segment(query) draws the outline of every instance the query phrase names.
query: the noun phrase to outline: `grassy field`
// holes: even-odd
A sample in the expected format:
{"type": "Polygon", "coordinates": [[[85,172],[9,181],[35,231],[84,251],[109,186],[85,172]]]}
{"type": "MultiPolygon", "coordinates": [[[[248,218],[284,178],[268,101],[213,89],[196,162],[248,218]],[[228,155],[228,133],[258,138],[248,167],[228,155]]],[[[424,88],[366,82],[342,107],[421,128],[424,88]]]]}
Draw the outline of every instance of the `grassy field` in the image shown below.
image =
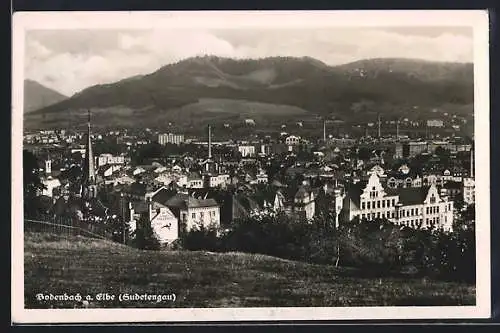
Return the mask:
{"type": "Polygon", "coordinates": [[[267,256],[237,253],[220,254],[204,252],[159,252],[141,251],[118,244],[76,236],[68,239],[49,234],[27,233],[25,237],[25,308],[58,308],[75,307],[76,301],[36,301],[37,293],[96,295],[100,293],[114,294],[117,298],[120,293],[139,294],[175,294],[175,301],[169,300],[160,302],[148,301],[90,301],[90,307],[207,307],[346,306],[451,305],[475,305],[475,287],[466,285],[421,279],[388,278],[374,279],[356,277],[352,271],[328,266],[314,265],[290,261],[267,256]]]}

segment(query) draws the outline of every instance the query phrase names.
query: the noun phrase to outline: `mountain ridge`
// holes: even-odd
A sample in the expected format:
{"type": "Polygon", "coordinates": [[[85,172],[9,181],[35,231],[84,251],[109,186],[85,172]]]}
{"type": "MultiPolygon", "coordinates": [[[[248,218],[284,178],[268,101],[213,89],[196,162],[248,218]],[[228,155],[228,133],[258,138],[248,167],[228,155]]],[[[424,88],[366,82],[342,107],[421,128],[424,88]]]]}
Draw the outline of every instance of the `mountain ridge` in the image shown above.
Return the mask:
{"type": "Polygon", "coordinates": [[[29,113],[57,103],[68,98],[68,97],[61,93],[53,89],[49,88],[34,80],[26,79],[24,82],[24,113],[29,113]]]}
{"type": "Polygon", "coordinates": [[[418,105],[427,108],[434,108],[444,104],[468,105],[473,103],[473,66],[469,63],[455,63],[397,58],[378,58],[362,60],[333,67],[311,57],[270,57],[258,59],[235,59],[212,56],[185,58],[178,62],[166,65],[151,73],[125,79],[109,84],[91,86],[65,100],[36,111],[35,114],[49,115],[67,110],[100,109],[120,106],[136,110],[152,108],[161,113],[195,103],[204,98],[242,100],[298,107],[316,115],[328,116],[334,113],[338,116],[348,117],[354,114],[352,108],[358,103],[368,103],[374,110],[361,110],[361,115],[365,112],[383,112],[383,108],[394,111],[400,108],[418,105]]]}

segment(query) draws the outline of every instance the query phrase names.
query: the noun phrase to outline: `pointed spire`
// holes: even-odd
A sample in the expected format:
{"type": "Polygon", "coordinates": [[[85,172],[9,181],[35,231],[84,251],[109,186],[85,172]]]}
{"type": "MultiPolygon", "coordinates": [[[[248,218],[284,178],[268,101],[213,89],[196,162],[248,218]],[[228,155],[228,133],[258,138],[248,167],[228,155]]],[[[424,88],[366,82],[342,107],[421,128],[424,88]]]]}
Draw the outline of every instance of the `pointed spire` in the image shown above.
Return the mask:
{"type": "Polygon", "coordinates": [[[90,110],[88,110],[88,127],[87,132],[86,151],[83,172],[83,183],[82,194],[91,195],[95,195],[94,191],[90,191],[90,186],[95,185],[95,175],[94,158],[92,148],[91,131],[90,110]]]}

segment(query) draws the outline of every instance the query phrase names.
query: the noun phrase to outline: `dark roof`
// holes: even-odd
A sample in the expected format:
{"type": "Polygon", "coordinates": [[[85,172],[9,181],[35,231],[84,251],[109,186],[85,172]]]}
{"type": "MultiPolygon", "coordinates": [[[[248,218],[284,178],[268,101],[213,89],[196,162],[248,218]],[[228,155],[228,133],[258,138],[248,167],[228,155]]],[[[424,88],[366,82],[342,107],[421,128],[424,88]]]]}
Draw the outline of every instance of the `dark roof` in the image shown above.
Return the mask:
{"type": "Polygon", "coordinates": [[[192,208],[205,207],[209,207],[218,206],[217,202],[213,199],[197,199],[186,194],[177,194],[168,200],[165,204],[166,206],[175,208],[180,209],[192,208]]]}
{"type": "Polygon", "coordinates": [[[191,180],[201,180],[202,178],[200,174],[196,172],[190,172],[188,176],[187,177],[188,181],[191,180]]]}
{"type": "Polygon", "coordinates": [[[152,197],[152,201],[162,204],[164,204],[177,193],[176,192],[175,190],[171,190],[164,188],[159,191],[152,197]]]}
{"type": "Polygon", "coordinates": [[[349,184],[346,188],[347,195],[358,207],[360,203],[360,196],[363,192],[363,190],[366,186],[367,185],[367,181],[361,181],[355,184],[349,184]]]}
{"type": "Polygon", "coordinates": [[[444,184],[444,188],[449,189],[460,189],[462,188],[462,184],[461,182],[457,182],[449,181],[451,182],[447,182],[444,184]]]}
{"type": "MultiPolygon", "coordinates": [[[[135,212],[140,213],[148,212],[148,202],[140,201],[135,201],[137,202],[132,202],[132,207],[133,207],[135,212]]],[[[153,210],[154,209],[161,207],[165,207],[165,206],[159,203],[155,202],[151,202],[153,210]]]]}
{"type": "Polygon", "coordinates": [[[145,195],[147,191],[147,185],[142,183],[138,183],[136,182],[129,185],[128,192],[131,194],[141,195],[145,195]]]}
{"type": "Polygon", "coordinates": [[[423,203],[428,193],[430,186],[424,186],[422,187],[413,187],[397,189],[395,192],[399,195],[399,202],[405,205],[414,205],[423,203]]]}

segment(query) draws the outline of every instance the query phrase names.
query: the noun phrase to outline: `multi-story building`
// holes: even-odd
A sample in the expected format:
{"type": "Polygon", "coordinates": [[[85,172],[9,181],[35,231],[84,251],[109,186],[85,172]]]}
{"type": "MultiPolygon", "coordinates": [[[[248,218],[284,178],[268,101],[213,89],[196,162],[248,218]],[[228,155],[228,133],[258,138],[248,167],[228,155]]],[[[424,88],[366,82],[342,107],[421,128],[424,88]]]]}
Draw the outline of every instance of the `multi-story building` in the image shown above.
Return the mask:
{"type": "Polygon", "coordinates": [[[97,167],[102,167],[100,166],[111,164],[109,165],[114,165],[118,164],[122,165],[125,164],[125,157],[123,156],[114,156],[111,154],[102,154],[97,157],[97,167]]]}
{"type": "Polygon", "coordinates": [[[187,177],[187,188],[203,188],[204,186],[204,182],[202,177],[197,173],[191,172],[187,177]]]}
{"type": "Polygon", "coordinates": [[[443,120],[434,119],[432,120],[427,120],[427,126],[430,127],[438,127],[440,128],[444,126],[444,124],[443,120]]]}
{"type": "Polygon", "coordinates": [[[182,134],[164,133],[158,135],[158,142],[160,145],[173,144],[179,145],[180,144],[184,142],[184,135],[182,134]]]}
{"type": "Polygon", "coordinates": [[[239,147],[238,145],[238,150],[242,157],[251,157],[255,156],[255,146],[251,145],[240,145],[239,147]]]}
{"type": "Polygon", "coordinates": [[[203,227],[207,228],[212,226],[217,228],[220,227],[220,208],[217,202],[213,199],[198,199],[186,194],[178,194],[165,202],[165,206],[169,207],[179,220],[181,224],[186,231],[192,230],[194,228],[199,227],[203,227]]]}
{"type": "Polygon", "coordinates": [[[427,142],[421,141],[412,141],[403,145],[403,156],[406,157],[413,157],[428,151],[428,146],[427,142]]]}
{"type": "Polygon", "coordinates": [[[465,203],[469,205],[475,203],[475,180],[472,178],[464,178],[463,181],[463,199],[465,203]]]}
{"type": "Polygon", "coordinates": [[[394,189],[385,189],[382,185],[376,173],[372,173],[367,182],[359,182],[356,184],[350,184],[347,188],[346,196],[343,203],[343,215],[345,219],[351,220],[355,218],[371,220],[384,218],[398,225],[403,225],[414,228],[421,228],[425,229],[434,228],[438,228],[448,231],[452,231],[453,219],[453,201],[449,200],[445,194],[441,195],[435,185],[419,187],[413,187],[394,189]]]}
{"type": "Polygon", "coordinates": [[[138,227],[143,227],[138,222],[142,217],[145,222],[149,223],[153,231],[155,237],[161,245],[169,244],[178,239],[179,235],[179,221],[169,208],[162,204],[149,200],[145,202],[140,201],[138,202],[130,202],[129,207],[128,220],[129,230],[132,234],[138,227]]]}
{"type": "Polygon", "coordinates": [[[400,143],[396,143],[395,148],[395,152],[394,157],[395,159],[399,159],[404,157],[403,154],[403,145],[400,143]]]}
{"type": "Polygon", "coordinates": [[[285,142],[285,144],[289,146],[298,145],[300,142],[300,137],[293,135],[289,135],[291,136],[286,137],[285,142]]]}
{"type": "Polygon", "coordinates": [[[211,188],[218,187],[224,187],[230,183],[230,175],[228,174],[206,174],[204,178],[204,186],[207,187],[211,188]]]}

